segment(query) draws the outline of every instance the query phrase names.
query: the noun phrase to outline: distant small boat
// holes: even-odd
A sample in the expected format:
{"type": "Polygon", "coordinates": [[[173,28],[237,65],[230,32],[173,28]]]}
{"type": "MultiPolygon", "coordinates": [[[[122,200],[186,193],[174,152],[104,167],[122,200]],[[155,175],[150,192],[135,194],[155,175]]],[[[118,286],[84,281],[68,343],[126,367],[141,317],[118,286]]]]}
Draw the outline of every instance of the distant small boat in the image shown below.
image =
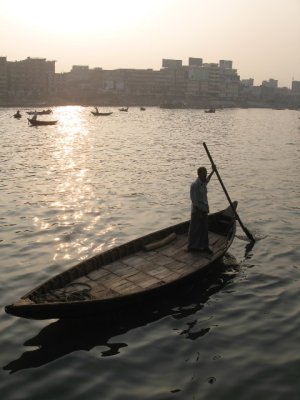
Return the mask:
{"type": "Polygon", "coordinates": [[[41,126],[50,125],[54,125],[58,122],[57,120],[53,121],[49,121],[33,119],[27,118],[29,123],[33,126],[41,126]]]}
{"type": "Polygon", "coordinates": [[[97,112],[91,111],[91,113],[95,116],[108,116],[112,114],[112,112],[97,112]]]}
{"type": "Polygon", "coordinates": [[[210,108],[209,110],[205,110],[205,113],[215,113],[215,108],[210,108]]]}
{"type": "Polygon", "coordinates": [[[145,111],[147,109],[144,107],[140,107],[141,112],[142,111],[145,111]]]}
{"type": "Polygon", "coordinates": [[[17,113],[14,114],[14,118],[20,119],[22,116],[20,112],[18,110],[17,113]]]}
{"type": "Polygon", "coordinates": [[[52,113],[52,110],[50,109],[46,110],[38,111],[30,111],[26,113],[29,115],[47,115],[52,113]]]}
{"type": "Polygon", "coordinates": [[[128,107],[123,107],[118,110],[121,111],[127,112],[128,111],[128,107]]]}

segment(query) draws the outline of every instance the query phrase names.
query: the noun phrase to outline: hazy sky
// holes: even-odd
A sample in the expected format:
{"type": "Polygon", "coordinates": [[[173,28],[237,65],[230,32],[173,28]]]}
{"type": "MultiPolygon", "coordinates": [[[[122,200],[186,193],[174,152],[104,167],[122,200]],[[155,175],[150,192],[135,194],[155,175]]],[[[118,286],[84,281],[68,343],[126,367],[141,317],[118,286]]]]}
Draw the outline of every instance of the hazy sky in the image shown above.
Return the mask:
{"type": "Polygon", "coordinates": [[[200,57],[205,62],[217,62],[221,59],[233,60],[233,67],[237,69],[241,79],[254,78],[256,85],[260,85],[262,80],[277,79],[280,86],[291,86],[292,79],[300,81],[300,0],[109,0],[52,0],[43,2],[36,0],[0,0],[0,56],[6,56],[8,61],[17,61],[30,57],[40,57],[56,61],[56,72],[68,72],[73,65],[87,65],[91,68],[98,67],[105,69],[128,68],[145,68],[160,69],[163,58],[181,59],[186,66],[189,57],[200,57]]]}

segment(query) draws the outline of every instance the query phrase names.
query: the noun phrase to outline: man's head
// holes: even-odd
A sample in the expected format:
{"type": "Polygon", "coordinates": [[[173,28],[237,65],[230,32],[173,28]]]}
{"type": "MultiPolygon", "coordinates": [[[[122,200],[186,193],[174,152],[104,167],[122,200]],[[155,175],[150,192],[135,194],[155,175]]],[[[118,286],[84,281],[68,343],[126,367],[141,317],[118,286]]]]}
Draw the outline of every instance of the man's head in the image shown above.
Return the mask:
{"type": "Polygon", "coordinates": [[[198,176],[202,181],[206,181],[207,175],[207,169],[204,167],[199,167],[197,171],[198,176]]]}

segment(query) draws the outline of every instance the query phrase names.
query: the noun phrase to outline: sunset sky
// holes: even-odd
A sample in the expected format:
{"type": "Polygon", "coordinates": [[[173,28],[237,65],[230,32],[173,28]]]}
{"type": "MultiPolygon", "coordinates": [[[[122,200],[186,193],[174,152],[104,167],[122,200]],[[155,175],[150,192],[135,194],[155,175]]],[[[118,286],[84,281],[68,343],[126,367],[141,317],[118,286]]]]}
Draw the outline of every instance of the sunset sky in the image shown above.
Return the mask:
{"type": "Polygon", "coordinates": [[[87,65],[91,68],[98,67],[105,69],[130,68],[145,68],[160,69],[163,58],[181,59],[187,65],[189,57],[199,57],[208,63],[226,59],[233,61],[233,67],[237,69],[241,79],[254,78],[256,85],[260,85],[262,80],[277,79],[279,86],[291,87],[292,79],[300,81],[300,0],[121,0],[88,0],[84,1],[64,0],[54,0],[42,2],[35,0],[0,0],[0,56],[7,57],[7,61],[17,61],[30,57],[40,57],[49,60],[56,60],[56,72],[67,72],[75,65],[87,65]]]}

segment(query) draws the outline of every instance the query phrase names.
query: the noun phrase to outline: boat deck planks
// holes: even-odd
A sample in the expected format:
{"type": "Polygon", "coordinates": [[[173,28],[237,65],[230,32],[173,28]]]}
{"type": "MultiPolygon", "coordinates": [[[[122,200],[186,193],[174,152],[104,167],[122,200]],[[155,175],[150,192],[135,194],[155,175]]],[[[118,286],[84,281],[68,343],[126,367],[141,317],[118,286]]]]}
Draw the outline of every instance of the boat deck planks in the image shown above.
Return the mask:
{"type": "MultiPolygon", "coordinates": [[[[210,258],[209,254],[197,252],[186,252],[187,240],[187,235],[177,235],[176,239],[160,248],[146,252],[142,250],[134,254],[111,263],[91,272],[84,276],[76,279],[71,283],[86,284],[91,285],[91,294],[92,298],[97,299],[105,298],[113,295],[118,296],[159,286],[165,283],[174,281],[179,278],[198,270],[207,265],[207,262],[210,258]]],[[[210,243],[212,248],[217,250],[222,244],[226,245],[226,238],[220,234],[210,233],[210,243]]]]}

